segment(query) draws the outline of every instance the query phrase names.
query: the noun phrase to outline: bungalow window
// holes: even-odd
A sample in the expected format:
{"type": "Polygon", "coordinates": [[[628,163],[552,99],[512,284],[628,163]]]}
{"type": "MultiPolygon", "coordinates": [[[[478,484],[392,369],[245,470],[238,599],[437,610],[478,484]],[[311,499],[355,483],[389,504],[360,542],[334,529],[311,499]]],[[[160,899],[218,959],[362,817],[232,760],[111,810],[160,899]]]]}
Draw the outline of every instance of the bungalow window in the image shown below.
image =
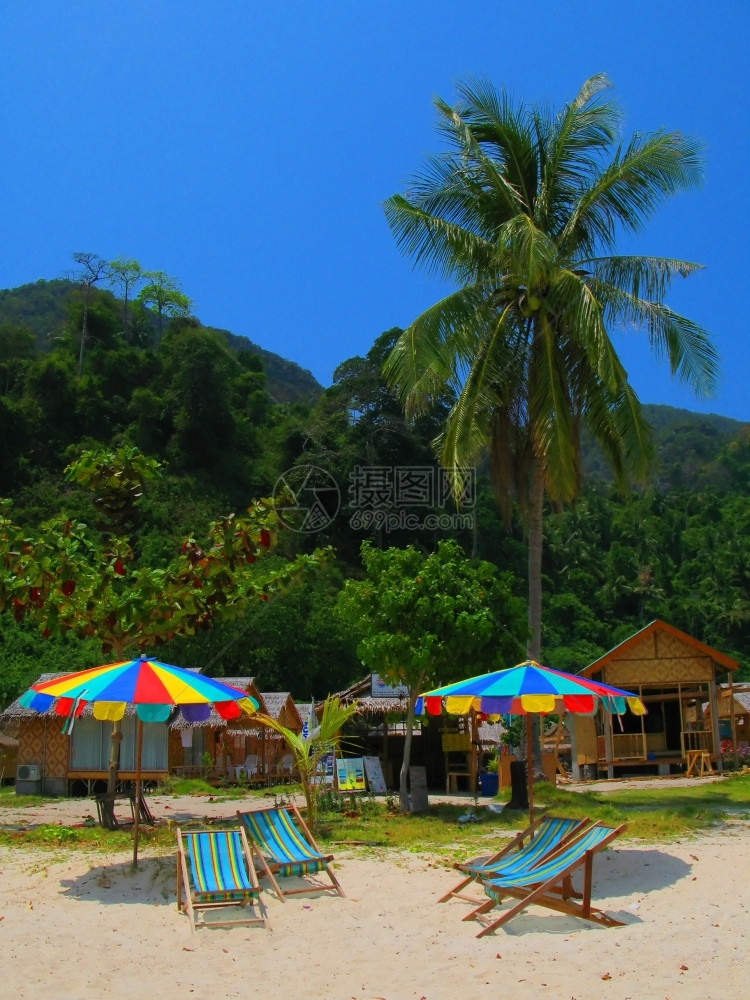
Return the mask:
{"type": "MultiPolygon", "coordinates": [[[[99,721],[86,716],[76,719],[71,736],[71,771],[107,771],[111,745],[112,723],[99,721]]],[[[165,724],[144,724],[143,733],[141,766],[144,771],[167,771],[167,728],[165,724]]],[[[134,716],[126,716],[122,721],[123,736],[120,747],[119,770],[135,771],[135,752],[136,720],[134,716]]]]}

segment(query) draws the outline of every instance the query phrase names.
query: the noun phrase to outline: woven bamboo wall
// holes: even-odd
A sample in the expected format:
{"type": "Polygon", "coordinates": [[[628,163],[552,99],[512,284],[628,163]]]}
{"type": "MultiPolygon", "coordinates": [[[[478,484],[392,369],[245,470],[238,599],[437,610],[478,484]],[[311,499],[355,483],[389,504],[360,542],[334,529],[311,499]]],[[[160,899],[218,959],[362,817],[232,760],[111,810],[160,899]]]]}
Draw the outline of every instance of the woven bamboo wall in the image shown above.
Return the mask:
{"type": "Polygon", "coordinates": [[[699,653],[695,648],[668,633],[657,631],[644,637],[642,641],[603,664],[602,678],[605,683],[627,688],[639,685],[670,686],[678,683],[707,682],[714,677],[714,666],[710,657],[699,653]]]}
{"type": "Polygon", "coordinates": [[[18,762],[24,764],[39,764],[43,766],[45,778],[66,778],[69,761],[69,737],[61,732],[65,720],[59,717],[45,718],[41,717],[20,720],[18,737],[19,741],[18,762]]]}

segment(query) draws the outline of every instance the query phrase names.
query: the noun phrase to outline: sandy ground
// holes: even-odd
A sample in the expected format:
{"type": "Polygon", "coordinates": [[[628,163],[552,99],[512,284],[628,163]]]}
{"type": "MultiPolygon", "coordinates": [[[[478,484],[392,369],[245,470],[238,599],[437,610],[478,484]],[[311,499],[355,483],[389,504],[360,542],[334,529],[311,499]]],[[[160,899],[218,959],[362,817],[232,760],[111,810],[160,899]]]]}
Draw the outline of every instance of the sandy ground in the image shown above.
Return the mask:
{"type": "MultiPolygon", "coordinates": [[[[175,860],[147,848],[136,872],[126,854],[92,855],[62,849],[50,852],[0,849],[0,935],[4,995],[22,1000],[88,1000],[95,997],[242,998],[257,994],[269,999],[448,1000],[490,997],[637,1000],[730,1000],[746,995],[746,953],[748,944],[747,873],[750,868],[750,817],[736,820],[708,835],[661,845],[620,842],[595,860],[593,902],[626,923],[623,927],[605,928],[534,907],[491,936],[476,940],[477,922],[461,920],[471,907],[462,901],[436,902],[456,881],[455,873],[416,854],[388,855],[374,848],[365,856],[340,851],[335,866],[347,898],[320,893],[279,901],[269,892],[262,893],[272,929],[258,927],[204,928],[191,935],[188,920],[175,909],[175,860]]],[[[69,800],[30,809],[2,809],[2,825],[85,822],[92,809],[90,800],[69,800]]],[[[238,804],[159,797],[148,800],[156,816],[177,820],[233,814],[238,804]]]]}

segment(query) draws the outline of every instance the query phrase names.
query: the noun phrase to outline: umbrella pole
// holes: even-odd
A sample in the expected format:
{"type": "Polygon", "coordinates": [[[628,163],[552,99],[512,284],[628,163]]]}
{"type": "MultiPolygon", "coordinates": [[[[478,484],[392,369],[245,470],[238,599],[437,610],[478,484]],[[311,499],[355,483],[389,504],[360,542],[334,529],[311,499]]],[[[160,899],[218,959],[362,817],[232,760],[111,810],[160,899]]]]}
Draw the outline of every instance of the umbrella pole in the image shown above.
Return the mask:
{"type": "Polygon", "coordinates": [[[527,792],[529,808],[529,821],[530,825],[534,823],[533,791],[533,761],[532,732],[531,715],[527,712],[525,716],[526,749],[527,761],[527,792]]]}
{"type": "Polygon", "coordinates": [[[137,868],[138,856],[139,826],[140,813],[141,781],[142,743],[143,724],[139,716],[137,717],[136,734],[136,767],[135,790],[134,816],[133,839],[134,843],[133,850],[133,863],[137,868]]]}

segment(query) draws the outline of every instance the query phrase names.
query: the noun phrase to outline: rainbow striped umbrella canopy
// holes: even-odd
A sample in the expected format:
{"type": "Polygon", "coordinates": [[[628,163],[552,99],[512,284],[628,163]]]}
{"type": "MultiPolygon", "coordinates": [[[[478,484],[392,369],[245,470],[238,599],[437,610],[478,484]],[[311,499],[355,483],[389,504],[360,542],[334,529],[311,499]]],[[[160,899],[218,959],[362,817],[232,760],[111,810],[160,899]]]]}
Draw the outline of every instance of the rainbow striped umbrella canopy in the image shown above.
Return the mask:
{"type": "Polygon", "coordinates": [[[473,709],[487,715],[572,712],[578,714],[594,714],[600,705],[611,714],[623,714],[628,709],[637,715],[646,714],[646,709],[640,698],[633,693],[582,677],[554,670],[529,660],[512,668],[473,677],[426,692],[418,697],[415,708],[417,714],[439,715],[444,707],[448,714],[465,714],[473,709]]]}
{"type": "Polygon", "coordinates": [[[212,706],[221,717],[228,720],[237,718],[243,714],[252,715],[258,708],[258,702],[240,689],[199,673],[161,662],[143,655],[137,659],[95,667],[34,684],[20,699],[22,706],[41,712],[47,711],[54,702],[54,713],[72,718],[79,716],[88,702],[92,703],[93,716],[102,721],[117,721],[123,717],[127,704],[133,704],[141,722],[165,722],[174,707],[178,707],[187,721],[194,723],[207,720],[212,706]]]}

